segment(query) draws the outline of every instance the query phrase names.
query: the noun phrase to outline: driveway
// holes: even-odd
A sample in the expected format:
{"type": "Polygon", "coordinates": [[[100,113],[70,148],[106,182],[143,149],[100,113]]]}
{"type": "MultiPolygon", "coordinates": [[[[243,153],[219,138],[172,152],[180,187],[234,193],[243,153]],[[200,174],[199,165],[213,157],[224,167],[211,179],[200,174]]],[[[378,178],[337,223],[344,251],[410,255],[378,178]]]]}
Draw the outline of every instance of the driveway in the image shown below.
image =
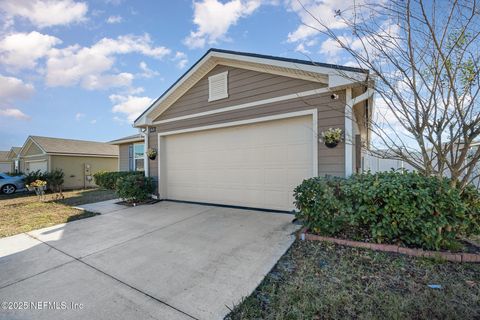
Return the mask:
{"type": "Polygon", "coordinates": [[[169,202],[130,208],[119,207],[111,204],[100,206],[104,214],[91,218],[29,232],[0,240],[0,301],[13,302],[6,307],[24,308],[28,310],[0,310],[0,319],[221,319],[245,296],[250,294],[293,242],[292,233],[297,229],[291,222],[293,215],[169,202]]]}

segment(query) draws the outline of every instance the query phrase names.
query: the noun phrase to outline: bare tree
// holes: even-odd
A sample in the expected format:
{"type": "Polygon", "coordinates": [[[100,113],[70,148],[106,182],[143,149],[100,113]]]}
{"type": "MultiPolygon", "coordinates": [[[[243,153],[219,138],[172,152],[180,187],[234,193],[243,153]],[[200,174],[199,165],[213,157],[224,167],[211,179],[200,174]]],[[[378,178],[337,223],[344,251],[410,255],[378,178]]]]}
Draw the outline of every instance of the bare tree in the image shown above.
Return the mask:
{"type": "Polygon", "coordinates": [[[335,10],[335,16],[346,28],[331,28],[328,24],[312,14],[307,7],[303,7],[317,22],[310,27],[325,35],[337,46],[344,50],[361,67],[369,70],[371,77],[365,85],[375,81],[374,89],[377,99],[377,112],[370,124],[375,147],[379,149],[388,148],[389,154],[408,163],[424,175],[448,176],[452,178],[452,184],[463,188],[470,181],[478,177],[475,169],[480,157],[480,148],[471,148],[480,138],[480,104],[478,98],[480,91],[479,75],[480,47],[480,4],[475,0],[470,1],[400,0],[368,2],[357,0],[347,10],[335,10]]]}

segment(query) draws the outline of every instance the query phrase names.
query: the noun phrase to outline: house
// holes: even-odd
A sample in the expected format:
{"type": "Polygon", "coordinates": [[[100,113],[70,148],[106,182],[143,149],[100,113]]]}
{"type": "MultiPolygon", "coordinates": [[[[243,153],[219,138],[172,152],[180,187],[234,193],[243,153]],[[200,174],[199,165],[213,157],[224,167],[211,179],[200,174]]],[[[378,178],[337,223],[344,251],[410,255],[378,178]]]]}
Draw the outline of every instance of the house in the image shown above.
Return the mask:
{"type": "Polygon", "coordinates": [[[7,173],[12,171],[12,166],[13,168],[12,161],[8,159],[9,151],[0,151],[0,172],[7,173]]]}
{"type": "Polygon", "coordinates": [[[19,156],[21,149],[21,147],[12,147],[9,152],[7,156],[8,160],[10,160],[12,165],[11,172],[15,172],[16,173],[20,172],[20,160],[19,156]]]}
{"type": "Polygon", "coordinates": [[[144,138],[142,134],[135,134],[137,135],[132,135],[108,142],[109,143],[118,146],[119,152],[118,171],[144,171],[145,161],[144,138]]]}
{"type": "Polygon", "coordinates": [[[135,120],[134,124],[145,137],[145,146],[158,150],[158,156],[153,160],[145,160],[145,174],[155,179],[157,186],[156,196],[162,199],[287,211],[294,209],[293,189],[306,178],[328,175],[344,177],[361,170],[362,146],[369,143],[369,123],[373,109],[372,100],[373,90],[365,84],[373,85],[366,70],[356,68],[256,54],[215,49],[210,49],[184,74],[135,120]],[[327,147],[320,139],[321,133],[330,128],[341,128],[346,138],[334,148],[327,147]]]}
{"type": "Polygon", "coordinates": [[[98,142],[56,138],[35,136],[29,136],[25,142],[19,154],[20,162],[20,171],[27,174],[39,170],[45,172],[49,172],[60,168],[64,173],[64,188],[83,188],[94,187],[93,174],[99,171],[116,171],[118,166],[118,146],[98,142]]]}

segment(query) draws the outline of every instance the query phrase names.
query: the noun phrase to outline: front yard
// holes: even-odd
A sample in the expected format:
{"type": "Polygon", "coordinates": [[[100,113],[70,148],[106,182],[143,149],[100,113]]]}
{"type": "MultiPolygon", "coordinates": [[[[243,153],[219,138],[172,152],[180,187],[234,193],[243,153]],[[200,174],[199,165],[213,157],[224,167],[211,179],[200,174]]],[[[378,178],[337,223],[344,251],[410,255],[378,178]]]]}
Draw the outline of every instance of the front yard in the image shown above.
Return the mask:
{"type": "Polygon", "coordinates": [[[63,193],[65,198],[61,200],[55,200],[54,194],[46,194],[46,201],[38,201],[37,196],[31,193],[27,194],[19,193],[10,196],[0,195],[0,237],[10,236],[16,234],[71,221],[89,217],[95,215],[94,213],[79,210],[70,206],[74,206],[117,198],[116,197],[114,191],[95,189],[83,190],[68,191],[63,193]]]}
{"type": "Polygon", "coordinates": [[[365,249],[357,249],[314,241],[296,241],[254,292],[232,311],[226,319],[402,319],[469,319],[480,318],[480,264],[470,264],[450,263],[377,252],[365,249]],[[438,289],[430,288],[429,285],[441,285],[438,289]]]}

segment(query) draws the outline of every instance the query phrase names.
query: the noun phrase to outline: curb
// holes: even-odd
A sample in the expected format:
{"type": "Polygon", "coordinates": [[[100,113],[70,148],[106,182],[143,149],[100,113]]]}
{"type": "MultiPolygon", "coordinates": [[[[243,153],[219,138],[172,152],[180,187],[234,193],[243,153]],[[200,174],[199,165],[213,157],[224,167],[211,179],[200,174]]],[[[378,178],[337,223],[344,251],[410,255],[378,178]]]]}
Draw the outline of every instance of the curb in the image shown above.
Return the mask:
{"type": "Polygon", "coordinates": [[[352,247],[370,249],[375,251],[397,253],[414,257],[437,258],[452,262],[465,263],[480,263],[480,254],[464,253],[455,253],[432,251],[408,248],[395,245],[370,243],[350,240],[339,239],[337,238],[320,236],[308,233],[308,228],[302,228],[297,233],[297,239],[301,240],[318,241],[322,241],[352,247]]]}

